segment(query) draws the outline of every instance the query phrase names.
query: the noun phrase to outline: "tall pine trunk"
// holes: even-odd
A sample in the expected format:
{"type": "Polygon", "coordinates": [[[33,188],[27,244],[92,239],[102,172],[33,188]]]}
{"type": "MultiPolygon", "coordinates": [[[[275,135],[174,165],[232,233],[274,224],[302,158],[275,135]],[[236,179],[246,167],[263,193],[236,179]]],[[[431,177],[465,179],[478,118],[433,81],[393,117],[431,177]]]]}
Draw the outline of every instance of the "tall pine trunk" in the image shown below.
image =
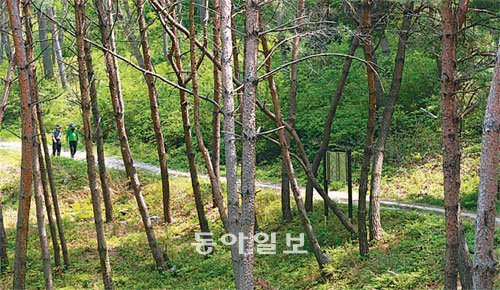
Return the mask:
{"type": "Polygon", "coordinates": [[[256,102],[258,82],[257,70],[258,64],[259,30],[259,0],[245,0],[245,31],[244,68],[245,72],[244,91],[242,101],[242,158],[241,181],[242,208],[240,225],[241,234],[246,238],[243,242],[239,285],[238,289],[252,289],[254,285],[253,277],[254,249],[255,202],[255,181],[256,159],[256,142],[257,138],[256,121],[256,112],[255,108],[256,102]]]}
{"type": "MultiPolygon", "coordinates": [[[[162,131],[159,111],[158,106],[158,93],[155,84],[154,77],[150,74],[145,74],[145,78],[148,89],[151,116],[154,130],[158,157],[159,161],[162,185],[162,194],[163,206],[164,220],[167,224],[172,222],[172,216],[170,196],[170,187],[165,143],[162,131]]],[[[147,24],[144,17],[143,8],[145,2],[141,0],[137,0],[137,7],[138,19],[141,43],[144,62],[146,64],[142,67],[150,72],[154,72],[154,68],[152,62],[149,50],[149,44],[147,34],[147,24]]]]}
{"type": "MultiPolygon", "coordinates": [[[[360,256],[367,256],[369,249],[366,228],[366,196],[368,188],[368,181],[374,136],[375,126],[376,94],[377,96],[375,85],[375,71],[369,64],[365,65],[367,69],[368,83],[369,99],[367,127],[363,158],[359,186],[358,209],[358,233],[360,256]]],[[[363,49],[366,61],[373,64],[373,44],[371,38],[371,10],[372,4],[371,0],[364,0],[362,10],[362,21],[363,49]]]]}
{"type": "Polygon", "coordinates": [[[34,63],[33,48],[34,44],[33,33],[33,28],[31,20],[31,2],[27,0],[22,2],[23,17],[25,18],[24,26],[25,30],[25,44],[26,58],[29,64],[24,68],[29,70],[29,82],[31,99],[34,103],[31,107],[30,121],[32,126],[32,155],[31,157],[33,177],[33,183],[35,199],[37,227],[40,244],[43,270],[46,289],[53,289],[52,271],[51,269],[49,248],[45,225],[44,210],[44,200],[42,192],[42,186],[41,182],[39,158],[40,149],[37,127],[37,111],[40,107],[39,105],[38,90],[34,63]]]}
{"type": "Polygon", "coordinates": [[[84,45],[86,66],[88,75],[89,87],[89,95],[91,103],[91,107],[94,133],[93,138],[95,139],[97,155],[97,159],[100,183],[105,210],[106,222],[108,223],[114,221],[113,204],[107,178],[105,161],[104,146],[103,134],[101,126],[101,119],[99,111],[98,96],[96,85],[90,46],[89,42],[85,42],[84,45]]]}
{"type": "MultiPolygon", "coordinates": [[[[211,160],[216,179],[220,181],[220,155],[221,123],[221,97],[222,93],[221,78],[221,71],[214,63],[213,68],[213,99],[215,103],[212,112],[212,135],[210,147],[211,148],[210,152],[211,160]]],[[[212,40],[213,42],[213,55],[215,59],[220,60],[221,58],[221,23],[220,4],[220,0],[213,0],[213,36],[212,40]]]]}
{"type": "Polygon", "coordinates": [[[24,45],[22,23],[19,8],[20,4],[18,0],[7,0],[7,5],[16,55],[16,59],[18,70],[18,79],[21,95],[20,101],[21,107],[20,114],[22,125],[21,135],[22,141],[21,176],[16,231],[16,242],[15,251],[13,289],[25,289],[27,244],[28,234],[29,218],[33,181],[33,166],[32,162],[33,146],[33,138],[35,138],[36,130],[31,122],[31,118],[34,108],[30,106],[31,102],[30,78],[28,69],[21,69],[28,66],[28,62],[24,45]]]}
{"type": "MultiPolygon", "coordinates": [[[[345,86],[352,62],[352,58],[359,44],[359,38],[356,31],[351,42],[348,54],[344,62],[343,69],[337,84],[336,90],[331,102],[327,118],[324,127],[321,144],[313,159],[312,167],[312,171],[315,177],[316,176],[322,159],[323,159],[324,155],[328,149],[333,121],[345,86]]],[[[306,186],[305,205],[307,211],[312,213],[313,207],[313,183],[308,179],[306,186]]]]}
{"type": "MultiPolygon", "coordinates": [[[[297,7],[297,16],[295,32],[296,35],[293,40],[292,47],[292,64],[290,76],[289,108],[288,123],[293,127],[295,122],[297,102],[298,64],[297,60],[299,55],[300,43],[300,34],[304,20],[305,8],[304,0],[298,0],[297,7]]],[[[290,205],[290,186],[291,178],[288,174],[288,165],[286,160],[282,160],[282,173],[281,197],[282,217],[285,221],[293,219],[290,205]]],[[[289,133],[285,131],[286,144],[290,145],[290,138],[289,133]]]]}
{"type": "Polygon", "coordinates": [[[75,18],[76,40],[77,49],[78,69],[81,99],[82,119],[84,130],[84,141],[86,153],[87,172],[89,185],[91,196],[97,240],[97,246],[99,254],[101,268],[101,272],[105,289],[113,289],[113,285],[108,250],[105,237],[104,224],[102,216],[101,202],[97,182],[95,163],[95,159],[93,149],[93,142],[91,120],[91,104],[89,90],[89,82],[86,61],[85,40],[87,28],[85,6],[85,2],[81,0],[75,0],[75,18]]]}
{"type": "MultiPolygon", "coordinates": [[[[57,226],[54,220],[52,206],[49,191],[47,177],[47,173],[42,155],[42,149],[40,143],[38,149],[39,152],[38,157],[38,161],[40,169],[41,182],[42,186],[42,190],[45,206],[49,227],[51,238],[54,256],[54,262],[56,267],[59,268],[61,267],[61,254],[58,240],[57,231],[57,226]]],[[[40,129],[41,134],[45,134],[40,129]]]]}
{"type": "MultiPolygon", "coordinates": [[[[220,0],[221,34],[221,73],[222,95],[224,103],[223,111],[224,117],[223,125],[224,133],[224,142],[226,170],[227,190],[228,222],[230,233],[237,236],[239,232],[239,199],[238,186],[237,163],[235,120],[235,94],[233,84],[233,45],[231,24],[232,22],[232,3],[228,0],[220,0]]],[[[240,277],[238,245],[236,243],[231,246],[231,252],[235,285],[238,288],[239,282],[240,277]]]]}
{"type": "Polygon", "coordinates": [[[210,154],[204,143],[201,130],[200,117],[200,100],[198,84],[198,76],[197,67],[196,50],[195,37],[196,33],[195,29],[194,16],[195,9],[194,0],[190,0],[189,12],[190,18],[190,24],[189,28],[190,32],[190,62],[192,82],[192,86],[194,101],[194,122],[195,130],[198,146],[203,156],[211,184],[214,201],[218,209],[224,228],[229,231],[227,217],[221,192],[222,192],[219,178],[215,171],[210,154]]]}
{"type": "Polygon", "coordinates": [[[465,242],[465,235],[461,220],[460,197],[460,163],[461,159],[460,142],[460,134],[458,108],[458,100],[456,94],[457,61],[456,56],[456,43],[455,25],[459,30],[461,25],[454,20],[462,18],[458,14],[456,19],[452,7],[452,1],[447,0],[443,0],[441,4],[442,36],[442,55],[441,84],[442,106],[443,146],[444,199],[446,218],[446,243],[445,266],[445,289],[455,289],[457,286],[457,275],[459,271],[463,289],[468,289],[472,288],[471,269],[469,269],[470,259],[468,256],[467,246],[465,242]]]}
{"type": "Polygon", "coordinates": [[[371,178],[370,193],[369,228],[370,240],[379,240],[383,237],[383,232],[380,215],[380,198],[382,170],[386,142],[390,133],[390,126],[401,86],[407,43],[410,34],[411,22],[413,15],[413,1],[408,1],[405,5],[403,20],[400,30],[398,45],[395,61],[391,86],[389,94],[386,100],[378,136],[374,150],[371,178]]]}
{"type": "MultiPolygon", "coordinates": [[[[318,241],[315,235],[310,221],[301,198],[299,186],[295,174],[289,151],[289,145],[285,133],[285,129],[283,129],[283,122],[279,100],[275,82],[272,75],[268,77],[268,82],[272,99],[274,112],[276,121],[276,125],[280,128],[277,132],[279,140],[283,160],[286,166],[286,175],[291,178],[289,181],[297,207],[299,211],[299,215],[306,232],[306,234],[309,239],[320,270],[322,270],[330,261],[329,259],[322,251],[318,241]]],[[[266,56],[266,71],[268,72],[272,71],[271,57],[269,57],[269,49],[266,37],[262,35],[261,40],[263,51],[266,56]]]]}
{"type": "MultiPolygon", "coordinates": [[[[183,126],[184,137],[186,152],[188,159],[191,183],[194,197],[197,214],[201,232],[209,232],[208,221],[206,217],[197,170],[196,165],[194,148],[188,109],[189,101],[185,90],[179,88],[179,96],[183,126]]],[[[177,78],[177,82],[180,87],[185,88],[186,84],[183,67],[180,48],[179,39],[176,26],[174,25],[169,33],[172,43],[172,54],[170,58],[172,66],[177,78]]],[[[175,22],[173,13],[162,13],[170,22],[174,21],[175,22]]],[[[159,8],[159,3],[153,1],[155,8],[159,8]]],[[[166,5],[170,5],[169,1],[166,1],[166,5]]],[[[188,30],[186,35],[189,35],[188,30]]],[[[167,29],[166,25],[163,26],[167,29]]],[[[164,20],[162,23],[165,24],[164,20]]]]}
{"type": "MultiPolygon", "coordinates": [[[[148,241],[150,249],[158,270],[161,271],[168,268],[168,259],[158,245],[144,198],[142,194],[142,189],[132,157],[129,143],[125,126],[124,113],[124,106],[118,66],[116,58],[112,53],[115,53],[116,49],[114,31],[109,24],[113,22],[112,14],[103,14],[104,9],[102,0],[95,0],[94,2],[99,20],[101,33],[101,40],[106,50],[104,54],[109,82],[110,95],[113,107],[114,115],[120,143],[120,149],[126,172],[131,184],[141,217],[148,241]]],[[[107,0],[107,7],[111,7],[111,1],[107,0]]]]}
{"type": "Polygon", "coordinates": [[[493,289],[496,275],[496,263],[494,239],[495,229],[496,205],[498,190],[498,167],[500,156],[500,48],[497,52],[492,82],[487,102],[483,129],[479,192],[478,201],[476,223],[473,277],[474,289],[493,289]]]}
{"type": "MultiPolygon", "coordinates": [[[[54,288],[53,285],[52,273],[50,261],[50,255],[48,245],[48,240],[46,232],[44,214],[44,198],[42,192],[42,188],[40,177],[40,166],[39,162],[38,157],[40,153],[38,143],[39,142],[36,137],[34,140],[32,162],[34,167],[33,170],[33,177],[36,212],[37,227],[41,250],[41,254],[43,269],[45,284],[45,289],[49,290],[54,288]]],[[[36,127],[36,116],[32,117],[33,126],[36,127]]]]}

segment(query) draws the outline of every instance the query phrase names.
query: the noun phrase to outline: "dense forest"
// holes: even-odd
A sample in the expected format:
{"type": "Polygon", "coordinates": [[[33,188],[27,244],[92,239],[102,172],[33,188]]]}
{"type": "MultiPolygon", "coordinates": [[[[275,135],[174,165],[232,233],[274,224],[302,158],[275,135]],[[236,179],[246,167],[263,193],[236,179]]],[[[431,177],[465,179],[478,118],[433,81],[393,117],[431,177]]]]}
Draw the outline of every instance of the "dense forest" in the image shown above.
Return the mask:
{"type": "Polygon", "coordinates": [[[491,289],[500,287],[496,268],[500,247],[500,236],[496,232],[498,210],[500,142],[500,50],[499,1],[490,0],[393,1],[305,0],[289,1],[127,0],[0,0],[0,288],[139,288],[152,289],[233,288],[408,289],[412,288],[491,289]]]}

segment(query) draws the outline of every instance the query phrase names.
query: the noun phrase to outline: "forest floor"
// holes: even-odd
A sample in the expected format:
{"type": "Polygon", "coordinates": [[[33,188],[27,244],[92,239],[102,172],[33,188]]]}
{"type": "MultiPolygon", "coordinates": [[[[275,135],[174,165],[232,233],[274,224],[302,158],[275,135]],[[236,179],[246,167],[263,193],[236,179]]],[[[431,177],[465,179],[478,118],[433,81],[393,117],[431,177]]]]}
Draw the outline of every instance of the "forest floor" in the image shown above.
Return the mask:
{"type": "MultiPolygon", "coordinates": [[[[440,213],[444,215],[445,211],[443,207],[425,203],[406,202],[399,199],[386,199],[382,198],[381,201],[382,206],[406,209],[414,209],[440,213]]],[[[119,170],[125,170],[122,158],[117,156],[106,156],[106,167],[113,168],[119,170]]],[[[140,170],[152,173],[159,174],[160,170],[159,166],[144,162],[134,160],[135,166],[140,170]]],[[[336,191],[330,190],[329,193],[330,197],[340,203],[348,204],[348,193],[343,191],[336,191]]],[[[281,185],[276,183],[259,181],[256,181],[256,186],[269,189],[274,190],[276,194],[280,194],[281,189],[281,185]]],[[[21,150],[21,143],[10,141],[0,141],[0,149],[21,150]]],[[[170,176],[185,177],[189,177],[190,176],[188,171],[175,170],[170,168],[168,171],[170,176]]],[[[476,212],[462,209],[462,216],[467,219],[476,220],[476,212]]],[[[78,152],[75,156],[75,160],[85,160],[85,152],[78,152]]],[[[358,198],[358,192],[354,188],[352,200],[354,204],[357,204],[358,198]]],[[[322,201],[323,199],[316,190],[314,190],[313,199],[315,200],[322,201]]],[[[62,150],[62,157],[70,157],[69,151],[62,150]]],[[[209,180],[208,175],[203,174],[199,174],[199,177],[206,180],[209,180]]],[[[300,186],[301,195],[305,197],[305,188],[300,186]]],[[[495,220],[496,224],[500,224],[500,216],[497,216],[495,220]]],[[[225,177],[221,177],[223,183],[226,182],[225,177]]],[[[367,196],[367,201],[369,200],[369,196],[367,196]]]]}
{"type": "MultiPolygon", "coordinates": [[[[382,209],[382,221],[385,232],[384,240],[370,243],[370,256],[363,259],[359,257],[357,243],[334,217],[324,218],[322,202],[315,201],[315,209],[310,218],[321,247],[332,261],[326,268],[327,278],[323,279],[320,274],[310,244],[306,239],[304,247],[306,254],[285,254],[285,234],[290,233],[294,238],[304,231],[294,206],[294,221],[286,223],[281,220],[280,207],[280,198],[273,189],[260,187],[257,197],[257,218],[260,230],[265,233],[277,233],[277,255],[256,255],[254,272],[258,289],[290,289],[294,288],[337,289],[435,289],[442,288],[445,250],[444,220],[441,214],[419,210],[398,210],[387,207],[382,209]]],[[[114,281],[116,288],[139,289],[163,288],[170,289],[225,289],[233,287],[230,250],[219,242],[223,229],[216,210],[207,206],[206,210],[214,240],[218,242],[214,254],[207,258],[197,253],[191,243],[195,242],[194,235],[198,230],[197,218],[189,179],[185,176],[172,176],[171,184],[174,224],[166,225],[161,222],[161,182],[158,175],[145,170],[140,171],[143,192],[153,220],[159,244],[166,248],[170,259],[176,268],[176,272],[158,273],[152,260],[134,199],[123,171],[110,168],[108,172],[114,207],[115,221],[105,225],[107,239],[114,281]]],[[[61,289],[102,288],[91,203],[86,178],[86,167],[84,162],[64,157],[57,157],[52,159],[72,266],[62,271],[55,271],[55,287],[61,289]]],[[[8,254],[11,266],[14,258],[17,197],[19,190],[20,150],[0,149],[0,189],[3,194],[3,210],[8,242],[8,254]]],[[[43,288],[43,279],[33,202],[31,204],[27,286],[31,288],[43,288]]],[[[12,269],[9,265],[0,277],[0,289],[8,289],[12,282],[12,269]]],[[[472,222],[466,220],[464,224],[469,250],[473,249],[474,230],[472,222]]],[[[208,180],[201,180],[205,205],[212,199],[208,180]]],[[[496,235],[495,246],[500,250],[500,235],[496,235]]],[[[341,208],[346,212],[347,206],[342,203],[341,208]]]]}

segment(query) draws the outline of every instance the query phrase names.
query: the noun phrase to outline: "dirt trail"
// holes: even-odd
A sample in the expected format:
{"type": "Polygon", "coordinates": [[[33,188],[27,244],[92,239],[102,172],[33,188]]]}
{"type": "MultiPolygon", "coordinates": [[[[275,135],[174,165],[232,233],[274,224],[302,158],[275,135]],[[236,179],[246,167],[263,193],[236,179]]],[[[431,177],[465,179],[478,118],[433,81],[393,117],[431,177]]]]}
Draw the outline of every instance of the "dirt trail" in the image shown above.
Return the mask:
{"type": "MultiPolygon", "coordinates": [[[[383,206],[406,209],[414,209],[440,213],[444,215],[445,211],[444,208],[435,206],[420,204],[403,202],[384,199],[380,201],[383,206]]],[[[106,156],[106,166],[110,168],[121,170],[125,170],[121,157],[115,156],[106,156]]],[[[153,164],[133,160],[137,169],[160,174],[160,168],[153,164]]],[[[329,191],[329,196],[337,201],[341,203],[347,203],[348,196],[347,192],[335,191],[329,191]]],[[[18,142],[0,141],[0,149],[15,150],[21,150],[21,144],[18,142]]],[[[280,192],[281,186],[277,184],[256,181],[256,186],[262,188],[274,189],[278,195],[280,192]]],[[[189,177],[189,172],[169,169],[170,176],[176,176],[189,177]]],[[[462,211],[462,217],[474,220],[476,219],[476,212],[462,211]]],[[[84,161],[85,159],[85,152],[78,151],[74,159],[84,161]]],[[[322,200],[322,198],[315,190],[313,197],[314,200],[322,200]]],[[[61,155],[70,159],[69,151],[65,151],[63,150],[61,155]]],[[[353,192],[353,200],[355,204],[358,199],[357,192],[353,192]]],[[[199,177],[204,179],[208,179],[208,175],[200,174],[199,177]]],[[[305,196],[305,188],[301,187],[301,195],[305,196]]],[[[500,225],[500,217],[496,217],[495,222],[500,225]]],[[[221,182],[226,182],[225,177],[221,177],[221,182]]]]}

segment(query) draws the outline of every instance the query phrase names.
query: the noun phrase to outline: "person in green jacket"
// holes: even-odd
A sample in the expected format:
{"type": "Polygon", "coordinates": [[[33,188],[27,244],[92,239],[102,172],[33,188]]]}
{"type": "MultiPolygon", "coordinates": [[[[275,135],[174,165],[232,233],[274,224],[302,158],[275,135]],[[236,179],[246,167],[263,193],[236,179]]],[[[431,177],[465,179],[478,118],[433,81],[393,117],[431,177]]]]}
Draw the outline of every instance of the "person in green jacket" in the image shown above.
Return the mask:
{"type": "Polygon", "coordinates": [[[75,123],[71,122],[67,131],[66,132],[66,141],[70,142],[69,143],[71,156],[73,159],[76,152],[77,146],[77,144],[79,140],[79,134],[77,129],[76,128],[75,123]]]}

